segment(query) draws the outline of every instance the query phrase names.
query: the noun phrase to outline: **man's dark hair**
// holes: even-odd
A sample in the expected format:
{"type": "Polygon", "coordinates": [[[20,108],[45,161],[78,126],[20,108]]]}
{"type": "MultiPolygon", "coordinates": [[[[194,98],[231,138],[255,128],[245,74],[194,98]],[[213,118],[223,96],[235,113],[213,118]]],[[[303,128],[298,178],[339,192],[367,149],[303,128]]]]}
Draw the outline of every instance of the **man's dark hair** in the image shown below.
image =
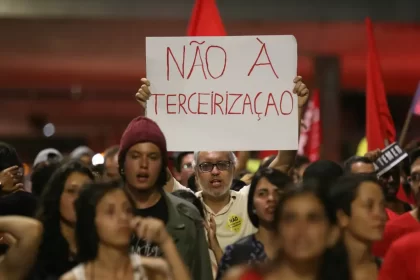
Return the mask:
{"type": "Polygon", "coordinates": [[[309,158],[305,156],[300,155],[296,155],[294,163],[294,168],[296,168],[297,169],[306,164],[309,164],[310,162],[309,158]]]}
{"type": "Polygon", "coordinates": [[[185,156],[189,154],[193,154],[195,152],[189,151],[185,152],[182,152],[180,153],[176,156],[174,166],[177,172],[181,172],[182,170],[182,162],[185,156]]]}
{"type": "Polygon", "coordinates": [[[303,181],[313,180],[317,181],[320,187],[328,189],[336,180],[344,174],[342,167],[338,164],[332,161],[328,160],[319,160],[310,164],[306,169],[303,175],[303,181]]]}
{"type": "Polygon", "coordinates": [[[21,160],[16,150],[13,146],[9,144],[4,142],[0,142],[0,171],[2,171],[10,167],[15,166],[23,167],[22,161],[21,160]]]}
{"type": "Polygon", "coordinates": [[[126,195],[128,200],[133,208],[135,204],[131,197],[125,191],[120,181],[115,181],[111,182],[106,182],[92,183],[85,186],[82,189],[79,196],[75,202],[75,208],[77,220],[76,222],[75,233],[76,241],[78,249],[78,261],[83,262],[93,261],[97,256],[99,243],[100,242],[95,222],[96,212],[96,208],[101,199],[107,194],[116,190],[122,190],[126,195]]]}
{"type": "Polygon", "coordinates": [[[344,162],[344,169],[345,173],[351,173],[352,165],[356,163],[358,163],[373,164],[373,161],[366,157],[362,156],[352,156],[344,162]]]}

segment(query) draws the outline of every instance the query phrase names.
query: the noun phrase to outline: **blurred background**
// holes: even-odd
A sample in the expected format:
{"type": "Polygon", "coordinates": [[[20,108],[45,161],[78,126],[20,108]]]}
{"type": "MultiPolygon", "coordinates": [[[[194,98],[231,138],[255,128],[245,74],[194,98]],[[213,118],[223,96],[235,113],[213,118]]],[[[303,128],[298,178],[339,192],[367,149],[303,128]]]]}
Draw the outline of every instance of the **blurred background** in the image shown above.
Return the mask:
{"type": "MultiPolygon", "coordinates": [[[[15,146],[23,160],[31,162],[40,149],[53,147],[67,153],[83,143],[98,152],[118,142],[122,132],[130,120],[142,112],[133,97],[140,85],[140,78],[145,76],[145,36],[185,36],[194,1],[190,0],[13,0],[0,0],[0,139],[15,146]]],[[[384,0],[380,1],[352,0],[309,0],[305,1],[285,0],[218,0],[217,4],[228,35],[271,35],[292,34],[297,38],[299,54],[298,70],[310,87],[320,89],[320,102],[323,133],[322,142],[322,156],[334,160],[341,160],[356,153],[357,146],[365,134],[366,40],[364,17],[370,16],[374,24],[374,31],[390,108],[398,134],[401,129],[420,77],[420,0],[384,0]]],[[[412,139],[420,136],[420,132],[412,128],[420,123],[414,116],[407,138],[412,139]]]]}

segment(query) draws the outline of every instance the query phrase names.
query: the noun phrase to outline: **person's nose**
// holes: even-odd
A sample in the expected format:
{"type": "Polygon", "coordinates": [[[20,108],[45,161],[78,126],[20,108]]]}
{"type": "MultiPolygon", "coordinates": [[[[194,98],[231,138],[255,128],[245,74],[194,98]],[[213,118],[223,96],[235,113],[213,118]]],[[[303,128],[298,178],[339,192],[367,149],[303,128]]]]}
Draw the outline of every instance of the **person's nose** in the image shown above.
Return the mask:
{"type": "Polygon", "coordinates": [[[216,176],[220,174],[220,170],[218,169],[216,165],[214,165],[211,172],[212,174],[212,175],[216,176]]]}

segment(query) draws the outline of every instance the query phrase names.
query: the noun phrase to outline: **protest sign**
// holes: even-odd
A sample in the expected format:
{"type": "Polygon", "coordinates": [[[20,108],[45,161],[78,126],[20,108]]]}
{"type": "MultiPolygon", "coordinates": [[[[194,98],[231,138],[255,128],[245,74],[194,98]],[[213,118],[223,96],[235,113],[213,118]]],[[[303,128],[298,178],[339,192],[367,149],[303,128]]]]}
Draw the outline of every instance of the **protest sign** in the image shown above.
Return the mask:
{"type": "Polygon", "coordinates": [[[382,150],[382,153],[380,157],[374,162],[374,166],[378,177],[382,176],[384,174],[390,170],[395,166],[405,159],[408,155],[397,143],[393,143],[382,150]]]}
{"type": "Polygon", "coordinates": [[[229,150],[285,150],[298,148],[298,98],[293,92],[294,85],[293,80],[297,74],[297,44],[294,36],[225,36],[221,37],[146,37],[146,57],[147,77],[151,83],[152,95],[147,105],[146,115],[157,122],[167,138],[168,151],[204,150],[224,151],[229,150]]]}

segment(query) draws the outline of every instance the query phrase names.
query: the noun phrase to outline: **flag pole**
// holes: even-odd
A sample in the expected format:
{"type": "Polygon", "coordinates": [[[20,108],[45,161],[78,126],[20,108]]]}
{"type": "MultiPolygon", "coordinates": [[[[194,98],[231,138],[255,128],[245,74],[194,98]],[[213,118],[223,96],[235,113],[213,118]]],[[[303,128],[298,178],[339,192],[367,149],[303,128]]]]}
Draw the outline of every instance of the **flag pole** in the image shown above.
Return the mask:
{"type": "Polygon", "coordinates": [[[410,125],[413,114],[412,110],[408,110],[408,111],[404,124],[399,141],[399,146],[402,147],[403,147],[404,142],[410,125]]]}

